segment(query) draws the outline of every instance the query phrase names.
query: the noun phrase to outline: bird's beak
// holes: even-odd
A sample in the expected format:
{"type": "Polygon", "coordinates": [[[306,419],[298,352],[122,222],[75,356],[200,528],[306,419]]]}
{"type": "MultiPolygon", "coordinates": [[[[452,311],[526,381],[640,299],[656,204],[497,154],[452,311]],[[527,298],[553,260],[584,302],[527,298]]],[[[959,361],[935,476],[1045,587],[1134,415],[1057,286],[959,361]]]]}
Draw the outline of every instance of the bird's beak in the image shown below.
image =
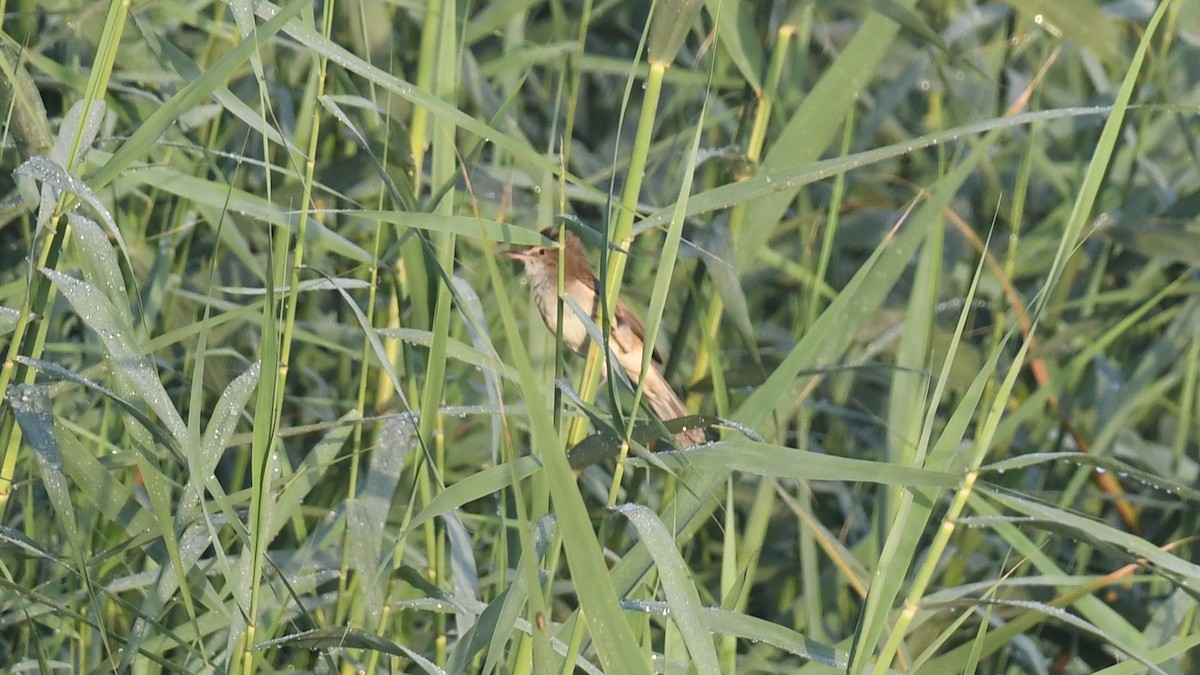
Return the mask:
{"type": "Polygon", "coordinates": [[[505,258],[522,262],[527,262],[532,260],[532,254],[527,250],[520,251],[506,251],[501,253],[500,255],[505,258]]]}

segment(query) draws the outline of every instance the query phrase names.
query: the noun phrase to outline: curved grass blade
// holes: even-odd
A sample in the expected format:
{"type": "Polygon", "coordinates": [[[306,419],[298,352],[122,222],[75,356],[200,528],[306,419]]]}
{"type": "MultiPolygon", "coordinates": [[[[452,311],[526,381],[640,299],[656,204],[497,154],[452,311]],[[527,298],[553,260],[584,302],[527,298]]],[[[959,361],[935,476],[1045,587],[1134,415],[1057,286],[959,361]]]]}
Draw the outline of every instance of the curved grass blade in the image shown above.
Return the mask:
{"type": "Polygon", "coordinates": [[[162,445],[171,452],[181,464],[186,465],[187,461],[175,436],[167,429],[153,420],[134,404],[110,390],[56,364],[42,360],[19,356],[13,360],[21,364],[38,370],[54,378],[78,384],[112,401],[128,413],[162,445]]]}
{"type": "Polygon", "coordinates": [[[707,627],[702,624],[702,604],[687,565],[676,547],[673,535],[663,524],[657,515],[647,507],[635,504],[616,505],[612,510],[628,518],[637,530],[641,541],[645,543],[655,562],[655,566],[674,620],[688,649],[693,664],[700,674],[716,674],[721,672],[715,649],[707,627]]]}
{"type": "Polygon", "coordinates": [[[445,671],[419,653],[400,644],[361,629],[350,627],[327,627],[292,634],[255,644],[254,649],[259,650],[288,646],[312,650],[327,650],[360,649],[378,652],[409,660],[425,672],[440,675],[445,675],[445,671]]]}

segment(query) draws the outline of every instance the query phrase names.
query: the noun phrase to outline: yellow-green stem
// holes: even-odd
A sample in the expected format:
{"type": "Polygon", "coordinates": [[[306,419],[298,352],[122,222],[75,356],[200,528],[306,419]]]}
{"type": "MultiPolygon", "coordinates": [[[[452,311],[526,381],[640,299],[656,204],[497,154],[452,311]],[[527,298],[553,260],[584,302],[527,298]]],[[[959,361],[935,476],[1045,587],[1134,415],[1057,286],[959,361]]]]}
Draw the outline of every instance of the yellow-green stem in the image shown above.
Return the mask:
{"type": "MultiPolygon", "coordinates": [[[[661,93],[663,79],[669,63],[655,62],[650,64],[640,116],[619,211],[610,234],[610,241],[623,250],[611,250],[601,256],[608,261],[606,268],[600,271],[604,279],[605,303],[604,316],[610,316],[615,307],[627,258],[624,251],[629,245],[654,127],[654,122],[661,93]]],[[[592,344],[588,352],[587,361],[578,392],[585,401],[593,401],[601,370],[602,359],[601,346],[592,344]]],[[[573,420],[568,437],[569,444],[573,445],[582,440],[586,431],[586,418],[580,417],[573,420]]]]}
{"type": "Polygon", "coordinates": [[[920,606],[920,600],[938,567],[936,563],[944,552],[955,529],[957,521],[964,509],[978,475],[978,470],[973,468],[965,476],[930,546],[926,564],[922,566],[913,582],[894,626],[874,668],[874,672],[881,673],[886,672],[920,606]]]}

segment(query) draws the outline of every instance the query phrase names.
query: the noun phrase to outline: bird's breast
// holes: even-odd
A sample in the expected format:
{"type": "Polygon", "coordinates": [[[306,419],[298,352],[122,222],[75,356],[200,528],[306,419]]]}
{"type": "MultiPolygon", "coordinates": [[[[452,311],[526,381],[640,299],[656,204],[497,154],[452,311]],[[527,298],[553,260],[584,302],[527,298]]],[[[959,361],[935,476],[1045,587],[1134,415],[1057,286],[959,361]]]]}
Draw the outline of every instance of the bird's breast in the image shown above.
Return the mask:
{"type": "MultiPolygon", "coordinates": [[[[586,326],[572,307],[567,303],[563,308],[563,326],[561,332],[564,345],[574,352],[582,354],[586,348],[589,337],[586,326]]],[[[556,335],[559,331],[557,317],[557,281],[533,287],[534,299],[548,329],[556,335]]],[[[584,312],[592,313],[595,303],[595,293],[581,284],[577,287],[568,284],[565,290],[584,312]]]]}

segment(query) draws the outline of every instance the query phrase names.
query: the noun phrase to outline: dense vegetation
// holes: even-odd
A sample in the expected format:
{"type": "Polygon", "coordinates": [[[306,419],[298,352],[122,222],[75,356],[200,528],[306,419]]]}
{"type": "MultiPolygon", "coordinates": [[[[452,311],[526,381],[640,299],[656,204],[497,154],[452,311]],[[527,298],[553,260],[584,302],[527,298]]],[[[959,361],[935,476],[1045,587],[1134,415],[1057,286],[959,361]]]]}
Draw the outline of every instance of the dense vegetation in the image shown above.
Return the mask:
{"type": "Polygon", "coordinates": [[[811,2],[499,0],[488,2],[110,2],[14,0],[5,4],[0,70],[6,84],[0,234],[0,669],[47,672],[688,672],[1196,672],[1200,567],[1196,565],[1200,294],[1195,273],[1200,197],[1200,7],[1195,0],[1094,4],[1081,0],[811,2]],[[623,296],[666,354],[664,368],[715,442],[680,452],[619,377],[601,378],[598,354],[562,356],[504,251],[540,243],[543,228],[570,228],[586,239],[607,297],[623,296]]]}

